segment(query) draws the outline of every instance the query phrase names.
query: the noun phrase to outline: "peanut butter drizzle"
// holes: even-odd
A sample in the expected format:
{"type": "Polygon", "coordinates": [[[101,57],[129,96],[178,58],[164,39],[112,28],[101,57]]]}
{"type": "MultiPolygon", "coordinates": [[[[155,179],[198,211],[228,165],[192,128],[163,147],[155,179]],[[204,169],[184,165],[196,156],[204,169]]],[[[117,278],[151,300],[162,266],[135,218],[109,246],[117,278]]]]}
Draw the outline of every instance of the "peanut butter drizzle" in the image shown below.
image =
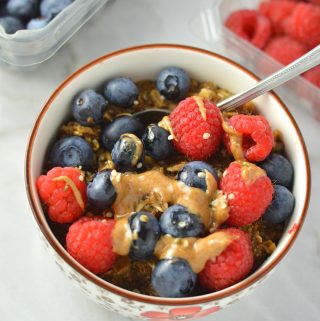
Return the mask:
{"type": "Polygon", "coordinates": [[[200,189],[187,186],[183,183],[175,180],[166,176],[162,173],[156,170],[152,170],[140,174],[130,173],[118,173],[112,170],[110,179],[117,193],[117,197],[112,207],[114,211],[116,219],[128,216],[135,211],[136,207],[145,196],[155,192],[159,194],[164,203],[175,204],[179,204],[187,207],[190,212],[199,216],[203,224],[208,228],[212,223],[214,219],[214,214],[210,204],[215,195],[217,184],[214,177],[210,173],[206,173],[207,191],[205,192],[200,189]]]}
{"type": "Polygon", "coordinates": [[[84,202],[82,198],[82,196],[79,190],[75,184],[72,179],[67,176],[60,176],[52,179],[54,181],[63,181],[65,182],[67,187],[69,186],[71,189],[73,193],[78,204],[83,211],[85,207],[84,202]]]}
{"type": "Polygon", "coordinates": [[[241,162],[240,160],[241,170],[241,176],[247,185],[253,184],[255,181],[261,177],[262,177],[266,176],[266,172],[261,168],[252,163],[248,162],[241,162]]]}
{"type": "Polygon", "coordinates": [[[212,201],[211,205],[213,210],[214,216],[213,214],[214,219],[210,229],[214,230],[227,220],[229,216],[229,209],[227,199],[225,195],[224,195],[222,191],[218,190],[216,193],[216,198],[212,201]]]}
{"type": "Polygon", "coordinates": [[[163,128],[164,129],[169,132],[173,139],[177,140],[174,134],[169,117],[170,116],[164,116],[160,122],[159,121],[158,126],[163,128]]]}
{"type": "Polygon", "coordinates": [[[133,157],[132,158],[132,163],[131,161],[132,166],[136,166],[143,152],[143,145],[141,141],[136,135],[129,133],[124,133],[126,134],[122,134],[121,137],[124,141],[129,141],[131,140],[135,142],[135,146],[136,146],[133,157]]]}
{"type": "Polygon", "coordinates": [[[133,237],[127,218],[126,217],[121,219],[117,220],[114,228],[112,232],[112,240],[113,248],[114,252],[118,254],[123,256],[128,255],[132,243],[133,237]]]}
{"type": "Polygon", "coordinates": [[[206,107],[205,109],[203,98],[200,96],[192,96],[196,102],[198,106],[199,110],[204,121],[206,121],[206,107]]]}
{"type": "Polygon", "coordinates": [[[230,149],[232,153],[235,160],[245,160],[244,154],[242,146],[242,134],[238,132],[231,126],[222,118],[222,127],[226,134],[229,136],[230,140],[230,149]]]}
{"type": "Polygon", "coordinates": [[[160,259],[178,257],[187,260],[194,272],[199,273],[204,267],[208,260],[212,260],[223,252],[232,241],[235,240],[235,237],[225,232],[216,232],[204,238],[188,238],[178,239],[168,235],[162,236],[158,242],[155,249],[155,255],[160,259]]]}

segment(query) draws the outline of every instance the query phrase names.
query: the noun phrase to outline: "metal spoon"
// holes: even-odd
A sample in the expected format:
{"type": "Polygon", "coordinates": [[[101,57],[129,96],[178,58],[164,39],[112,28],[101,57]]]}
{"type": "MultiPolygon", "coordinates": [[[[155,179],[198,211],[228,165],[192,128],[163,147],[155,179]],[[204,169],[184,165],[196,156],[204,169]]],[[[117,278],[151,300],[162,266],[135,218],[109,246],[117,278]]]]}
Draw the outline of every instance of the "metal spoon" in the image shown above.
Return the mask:
{"type": "MultiPolygon", "coordinates": [[[[217,103],[217,106],[223,111],[227,111],[232,110],[257,97],[279,86],[295,77],[320,64],[320,45],[319,45],[298,59],[269,76],[243,91],[217,103]]],[[[144,122],[152,117],[154,117],[160,121],[162,117],[169,114],[168,110],[160,109],[149,109],[136,113],[135,116],[142,120],[144,122]]]]}

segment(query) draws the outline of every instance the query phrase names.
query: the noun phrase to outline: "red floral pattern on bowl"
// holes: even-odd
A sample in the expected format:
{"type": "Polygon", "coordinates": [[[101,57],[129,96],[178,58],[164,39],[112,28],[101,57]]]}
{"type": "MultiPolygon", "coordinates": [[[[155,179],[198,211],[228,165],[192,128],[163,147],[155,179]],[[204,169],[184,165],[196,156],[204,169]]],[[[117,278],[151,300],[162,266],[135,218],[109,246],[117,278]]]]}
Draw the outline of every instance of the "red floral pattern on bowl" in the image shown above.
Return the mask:
{"type": "Polygon", "coordinates": [[[151,321],[162,321],[183,320],[192,320],[200,318],[217,311],[220,309],[217,305],[213,307],[208,309],[202,310],[202,307],[198,306],[191,306],[193,307],[174,308],[168,311],[170,312],[168,313],[154,311],[142,312],[141,316],[146,318],[151,321]]]}

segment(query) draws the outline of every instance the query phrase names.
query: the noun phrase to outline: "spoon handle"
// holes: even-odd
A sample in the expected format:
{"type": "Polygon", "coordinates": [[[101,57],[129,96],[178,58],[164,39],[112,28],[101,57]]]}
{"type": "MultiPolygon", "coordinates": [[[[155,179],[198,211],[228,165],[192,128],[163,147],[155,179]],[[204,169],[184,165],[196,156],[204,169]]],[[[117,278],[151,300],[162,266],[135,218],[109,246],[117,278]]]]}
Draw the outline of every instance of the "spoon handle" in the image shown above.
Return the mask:
{"type": "Polygon", "coordinates": [[[240,93],[232,96],[218,103],[217,105],[222,111],[226,111],[234,109],[247,102],[275,88],[297,76],[306,71],[320,64],[320,45],[319,45],[301,57],[264,79],[240,93]]]}

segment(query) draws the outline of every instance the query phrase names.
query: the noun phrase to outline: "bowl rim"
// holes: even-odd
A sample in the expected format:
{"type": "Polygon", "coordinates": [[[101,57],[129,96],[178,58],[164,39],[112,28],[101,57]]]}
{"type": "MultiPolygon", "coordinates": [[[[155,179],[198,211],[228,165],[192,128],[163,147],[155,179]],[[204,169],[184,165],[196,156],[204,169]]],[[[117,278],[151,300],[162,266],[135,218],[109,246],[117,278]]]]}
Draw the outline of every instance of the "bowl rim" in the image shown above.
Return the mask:
{"type": "Polygon", "coordinates": [[[40,112],[33,126],[27,146],[25,158],[25,185],[29,202],[31,208],[35,219],[42,233],[51,246],[59,256],[70,266],[85,278],[95,284],[95,285],[122,297],[132,300],[149,304],[174,306],[199,304],[222,299],[233,295],[249,287],[268,274],[281,260],[289,250],[298,235],[306,216],[310,198],[311,182],[311,176],[309,160],[306,146],[302,135],[293,117],[283,102],[274,92],[269,92],[286,113],[299,138],[299,142],[302,146],[303,156],[307,174],[306,181],[306,196],[300,216],[294,227],[284,248],[269,261],[253,274],[232,286],[222,290],[208,294],[199,296],[183,298],[164,298],[145,295],[129,291],[114,285],[100,278],[89,271],[72,258],[62,246],[53,234],[44,216],[37,208],[35,198],[31,191],[32,180],[30,170],[33,146],[41,121],[54,100],[64,89],[67,85],[84,72],[110,58],[132,52],[156,49],[173,49],[198,53],[206,55],[210,57],[224,61],[245,73],[253,79],[258,81],[260,79],[256,75],[244,67],[228,58],[216,53],[203,49],[191,46],[176,44],[148,44],[130,47],[109,53],[94,60],[85,65],[73,73],[60,84],[49,98],[40,112]]]}

